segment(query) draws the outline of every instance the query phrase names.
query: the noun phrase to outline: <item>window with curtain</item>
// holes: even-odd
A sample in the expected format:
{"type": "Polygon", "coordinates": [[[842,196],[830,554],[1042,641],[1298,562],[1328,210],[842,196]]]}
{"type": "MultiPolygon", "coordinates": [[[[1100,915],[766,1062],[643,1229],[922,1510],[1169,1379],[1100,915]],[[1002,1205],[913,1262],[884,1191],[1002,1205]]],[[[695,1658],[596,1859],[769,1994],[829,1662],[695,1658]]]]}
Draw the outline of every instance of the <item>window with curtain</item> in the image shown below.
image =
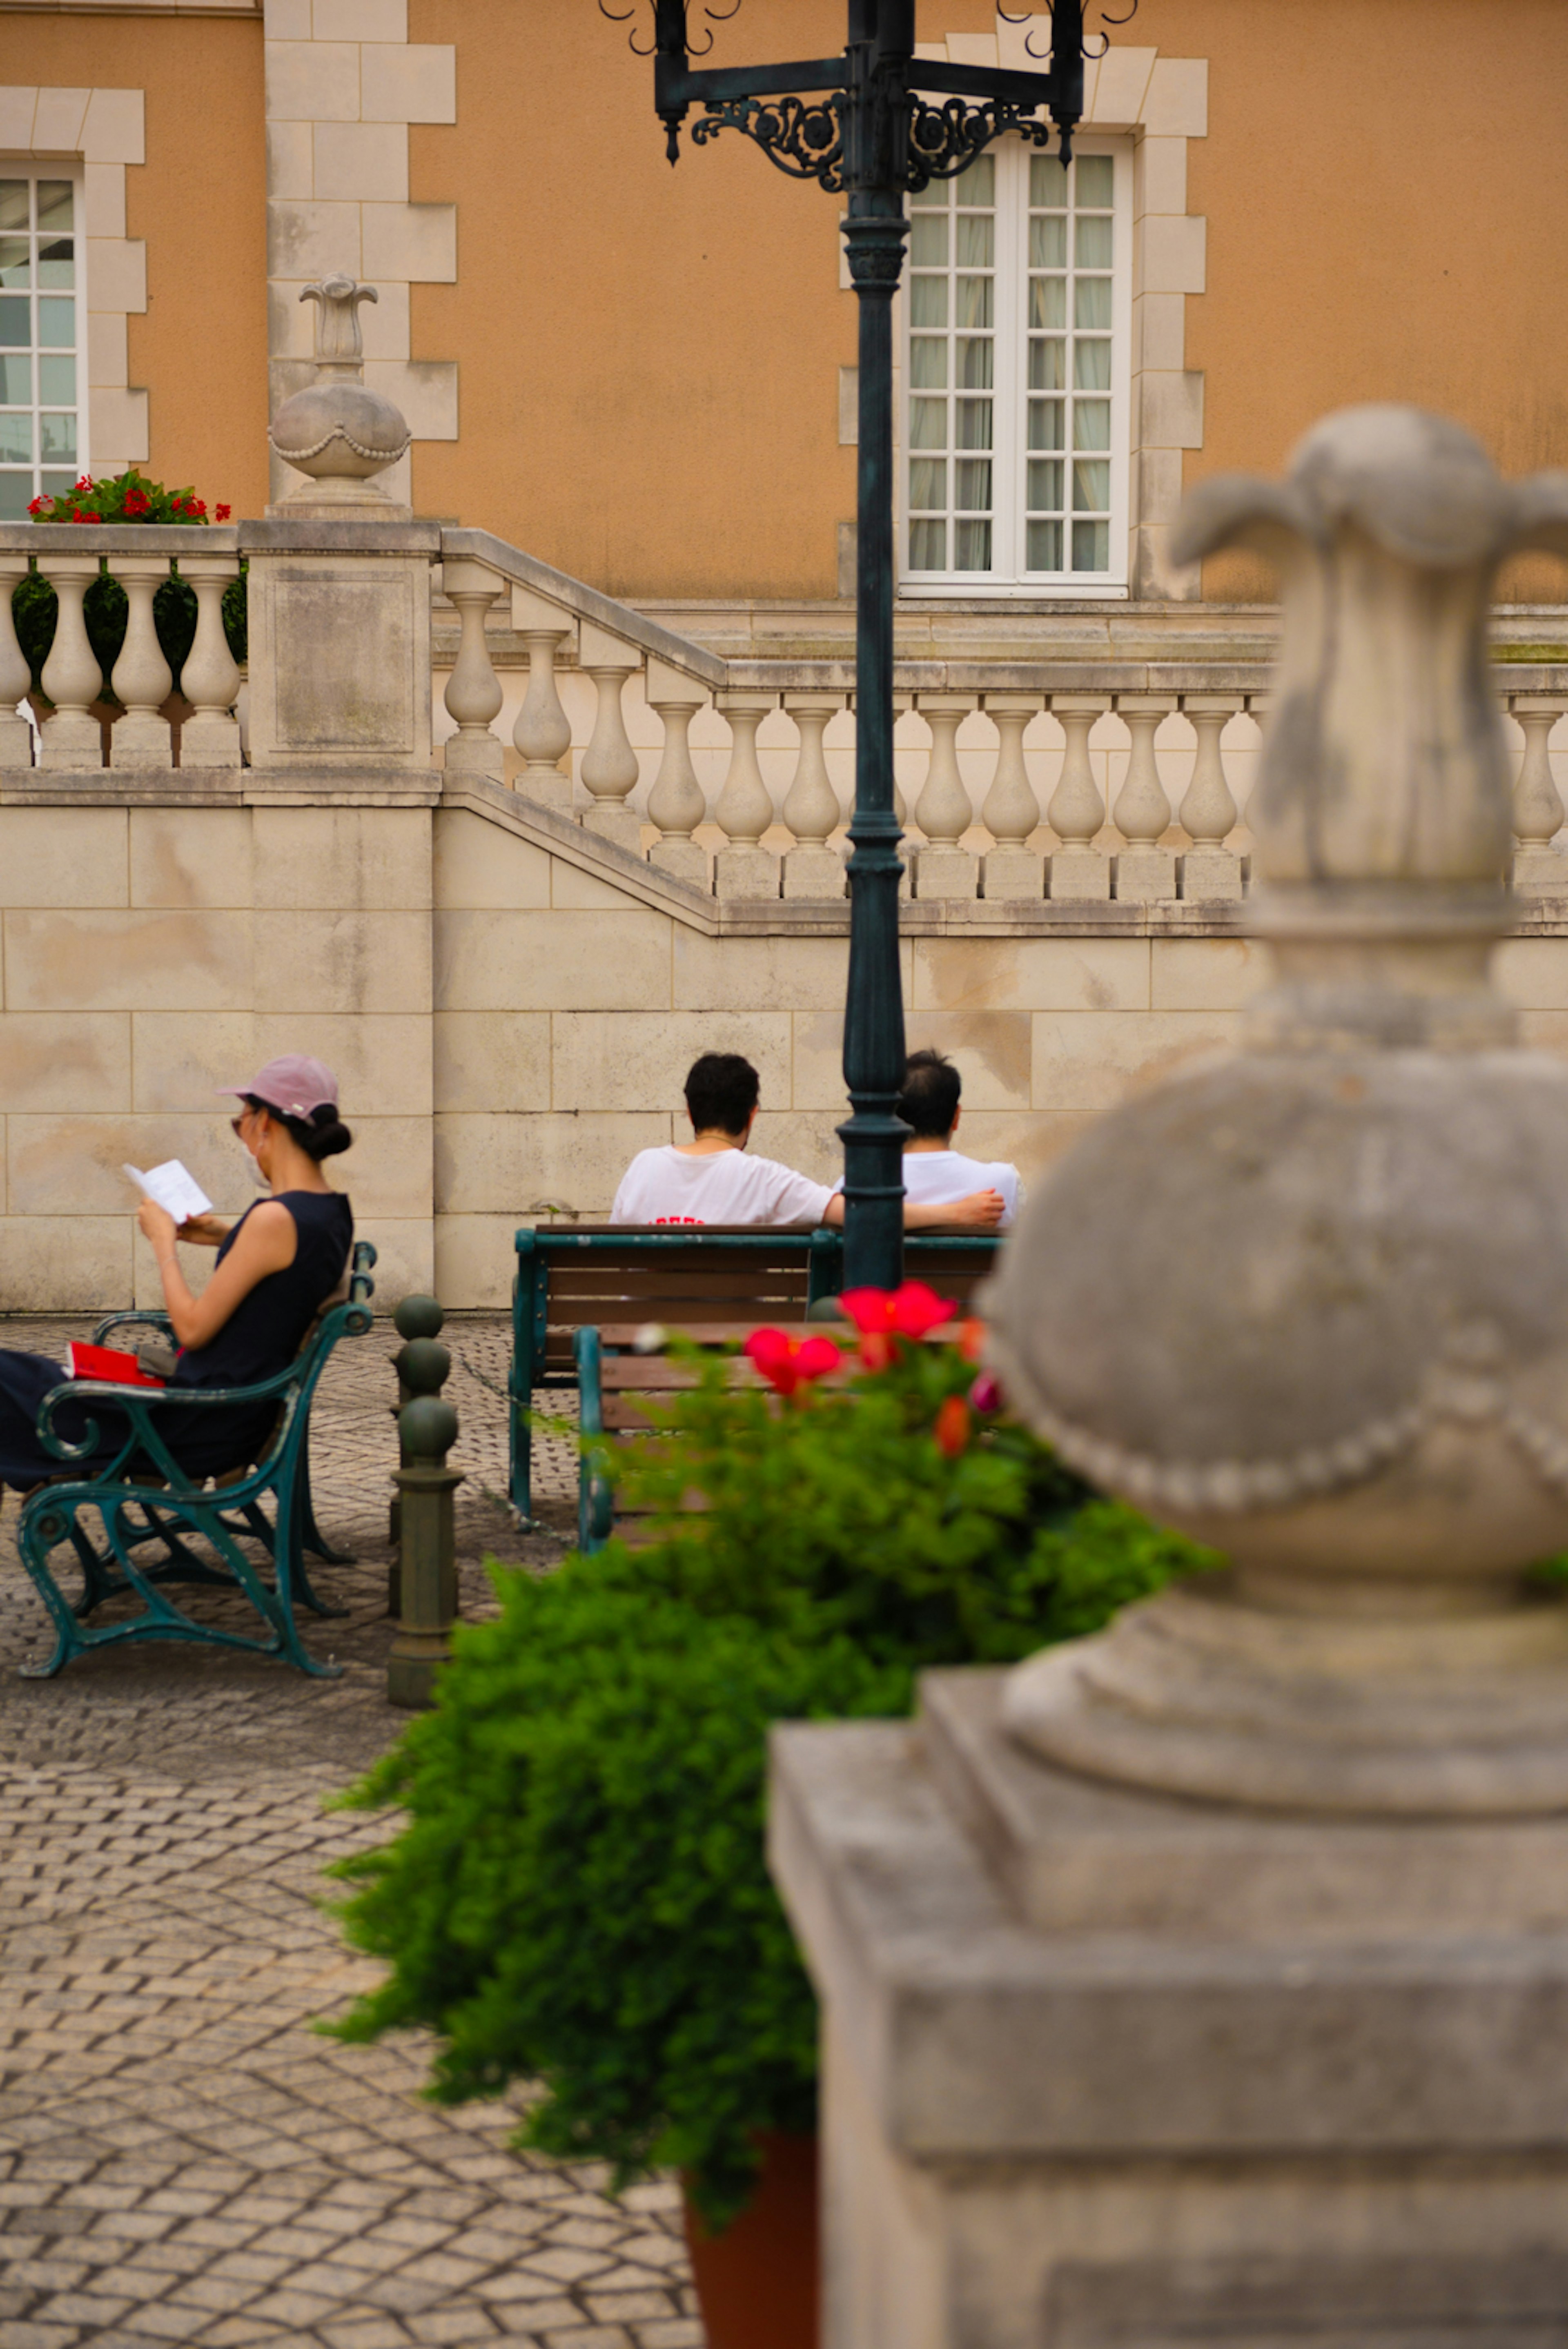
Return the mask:
{"type": "Polygon", "coordinates": [[[79,388],[80,281],[78,267],[78,194],[73,180],[59,175],[59,166],[34,173],[0,161],[0,520],[24,519],[34,497],[70,490],[88,461],[79,388]]]}
{"type": "Polygon", "coordinates": [[[909,200],[910,240],[906,287],[906,444],[903,467],[905,579],[909,586],[1074,588],[1100,593],[1126,587],[1131,159],[1117,150],[1081,153],[1068,165],[1004,140],[953,181],[934,183],[909,200]]]}

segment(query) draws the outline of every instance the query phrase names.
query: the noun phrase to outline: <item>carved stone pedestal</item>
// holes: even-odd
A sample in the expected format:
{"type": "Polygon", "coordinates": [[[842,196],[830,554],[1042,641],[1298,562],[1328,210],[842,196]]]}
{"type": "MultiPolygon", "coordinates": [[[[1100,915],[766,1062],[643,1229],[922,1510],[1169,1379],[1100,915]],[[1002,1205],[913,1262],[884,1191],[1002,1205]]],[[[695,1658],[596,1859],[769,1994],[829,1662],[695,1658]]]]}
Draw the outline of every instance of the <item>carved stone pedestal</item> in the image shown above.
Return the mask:
{"type": "Polygon", "coordinates": [[[1049,859],[1048,888],[1051,899],[1073,902],[1106,902],[1111,896],[1111,860],[1105,852],[1083,846],[1066,845],[1057,849],[1049,859]]]}
{"type": "Polygon", "coordinates": [[[1180,896],[1189,902],[1218,902],[1239,901],[1242,895],[1241,860],[1237,854],[1222,847],[1192,848],[1178,860],[1178,881],[1180,896]]]}
{"type": "Polygon", "coordinates": [[[710,864],[708,852],[692,839],[657,841],[649,852],[649,863],[653,868],[706,892],[710,885],[710,864]]]}
{"type": "Polygon", "coordinates": [[[1111,859],[1114,895],[1117,900],[1132,902],[1160,902],[1177,897],[1177,859],[1173,851],[1140,846],[1124,850],[1111,859]]]}
{"type": "Polygon", "coordinates": [[[1541,2349],[1568,2308],[1568,2101],[1552,2055],[1568,2019],[1568,1821],[1284,1820],[1115,1788],[1054,1769],[1012,1742],[1001,1722],[1003,1672],[930,1674],[919,1724],[792,1725],[774,1733],[773,1864],[823,2003],[826,2349],[1541,2349]]]}
{"type": "Polygon", "coordinates": [[[713,868],[715,896],[722,900],[775,901],[780,895],[780,859],[775,854],[754,845],[723,848],[715,853],[713,868]]]}
{"type": "Polygon", "coordinates": [[[914,895],[919,899],[958,898],[974,899],[978,893],[980,861],[974,854],[952,846],[925,846],[915,851],[912,857],[914,895]]]}
{"type": "Polygon", "coordinates": [[[989,901],[1040,901],[1044,895],[1045,860],[1038,854],[1014,847],[992,849],[981,860],[980,882],[981,895],[989,901]]]}
{"type": "Polygon", "coordinates": [[[582,829],[635,855],[641,854],[642,820],[636,811],[621,803],[601,802],[585,809],[582,817],[582,829]]]}

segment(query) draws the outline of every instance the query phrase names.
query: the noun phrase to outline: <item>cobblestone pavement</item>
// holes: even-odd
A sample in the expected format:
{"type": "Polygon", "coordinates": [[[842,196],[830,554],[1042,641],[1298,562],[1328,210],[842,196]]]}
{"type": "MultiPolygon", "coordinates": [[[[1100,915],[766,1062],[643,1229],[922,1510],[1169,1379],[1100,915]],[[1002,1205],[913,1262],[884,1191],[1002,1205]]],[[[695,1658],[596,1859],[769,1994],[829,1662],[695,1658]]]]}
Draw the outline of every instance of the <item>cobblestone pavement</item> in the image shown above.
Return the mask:
{"type": "MultiPolygon", "coordinates": [[[[321,1523],[358,1563],[321,1570],[322,1593],[348,1611],[306,1634],[346,1668],[338,1682],[313,1682],[274,1662],[159,1643],[87,1657],[50,1682],[20,1682],[15,1666],[47,1639],[42,1609],[15,1555],[15,1498],[0,1528],[0,2343],[7,2349],[277,2343],[350,2349],[507,2342],[546,2349],[701,2349],[673,2185],[656,2182],[609,2201],[600,2170],[504,2151],[516,2110],[503,2104],[441,2110],[421,2101],[425,2045],[416,2033],[369,2049],[339,2047],[310,2028],[375,1977],[320,1909],[324,1864],[388,1831],[385,1822],[323,1811],[321,1797],[360,1770],[401,1726],[384,1698],[392,1331],[380,1322],[369,1338],[338,1348],[316,1409],[312,1464],[321,1523]]],[[[483,1554],[543,1572],[560,1556],[572,1515],[573,1464],[566,1445],[545,1445],[537,1480],[547,1532],[521,1537],[504,1506],[505,1320],[475,1315],[449,1324],[461,1433],[460,1542],[465,1614],[493,1606],[483,1554]]],[[[0,1342],[55,1354],[88,1325],[0,1320],[0,1342]]]]}

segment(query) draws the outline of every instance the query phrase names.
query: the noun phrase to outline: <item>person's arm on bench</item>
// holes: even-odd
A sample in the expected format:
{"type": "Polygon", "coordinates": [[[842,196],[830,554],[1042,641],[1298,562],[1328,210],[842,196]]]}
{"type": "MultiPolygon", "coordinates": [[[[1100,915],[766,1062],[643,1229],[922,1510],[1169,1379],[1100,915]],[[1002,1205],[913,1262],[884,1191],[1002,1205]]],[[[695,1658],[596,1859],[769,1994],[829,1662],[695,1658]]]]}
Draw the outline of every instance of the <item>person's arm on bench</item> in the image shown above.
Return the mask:
{"type": "MultiPolygon", "coordinates": [[[[997,1228],[1004,1212],[1004,1203],[999,1192],[988,1189],[971,1194],[960,1200],[942,1203],[918,1204],[906,1199],[904,1206],[904,1229],[916,1230],[932,1226],[959,1226],[986,1231],[997,1228]]],[[[824,1212],[824,1221],[831,1227],[842,1227],[845,1213],[844,1194],[836,1192],[824,1212]]]]}

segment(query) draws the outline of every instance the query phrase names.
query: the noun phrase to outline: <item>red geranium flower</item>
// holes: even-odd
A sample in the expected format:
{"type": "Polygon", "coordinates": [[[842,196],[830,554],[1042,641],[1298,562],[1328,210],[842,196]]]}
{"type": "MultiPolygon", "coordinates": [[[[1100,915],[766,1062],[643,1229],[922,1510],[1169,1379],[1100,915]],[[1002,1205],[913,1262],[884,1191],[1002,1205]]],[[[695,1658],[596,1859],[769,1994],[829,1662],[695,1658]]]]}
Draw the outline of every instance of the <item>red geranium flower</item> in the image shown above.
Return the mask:
{"type": "Polygon", "coordinates": [[[40,494],[31,501],[27,510],[30,514],[35,516],[47,507],[51,502],[40,494]]]}
{"type": "Polygon", "coordinates": [[[204,502],[192,499],[188,501],[185,509],[188,513],[198,516],[204,516],[206,512],[206,506],[204,502]]]}
{"type": "Polygon", "coordinates": [[[75,486],[75,491],[78,495],[93,488],[92,477],[84,475],[78,479],[75,486]]]}
{"type": "Polygon", "coordinates": [[[837,1368],[842,1359],[839,1348],[830,1340],[817,1335],[800,1340],[777,1328],[768,1327],[752,1332],[742,1350],[776,1392],[788,1397],[802,1384],[808,1385],[837,1368]]]}
{"type": "Polygon", "coordinates": [[[906,1281],[895,1291],[868,1288],[845,1292],[838,1301],[861,1335],[861,1360],[869,1369],[885,1369],[898,1350],[898,1339],[920,1340],[952,1317],[955,1308],[919,1281],[906,1281]]]}
{"type": "Polygon", "coordinates": [[[227,521],[230,517],[232,509],[228,503],[219,503],[215,509],[215,518],[220,523],[227,521]]]}
{"type": "Polygon", "coordinates": [[[933,1425],[933,1436],[938,1447],[948,1457],[957,1457],[967,1449],[971,1436],[971,1415],[969,1403],[960,1395],[948,1395],[940,1406],[933,1425]]]}
{"type": "Polygon", "coordinates": [[[150,511],[150,501],[142,492],[134,489],[128,492],[125,498],[125,512],[129,518],[139,519],[150,511]]]}

